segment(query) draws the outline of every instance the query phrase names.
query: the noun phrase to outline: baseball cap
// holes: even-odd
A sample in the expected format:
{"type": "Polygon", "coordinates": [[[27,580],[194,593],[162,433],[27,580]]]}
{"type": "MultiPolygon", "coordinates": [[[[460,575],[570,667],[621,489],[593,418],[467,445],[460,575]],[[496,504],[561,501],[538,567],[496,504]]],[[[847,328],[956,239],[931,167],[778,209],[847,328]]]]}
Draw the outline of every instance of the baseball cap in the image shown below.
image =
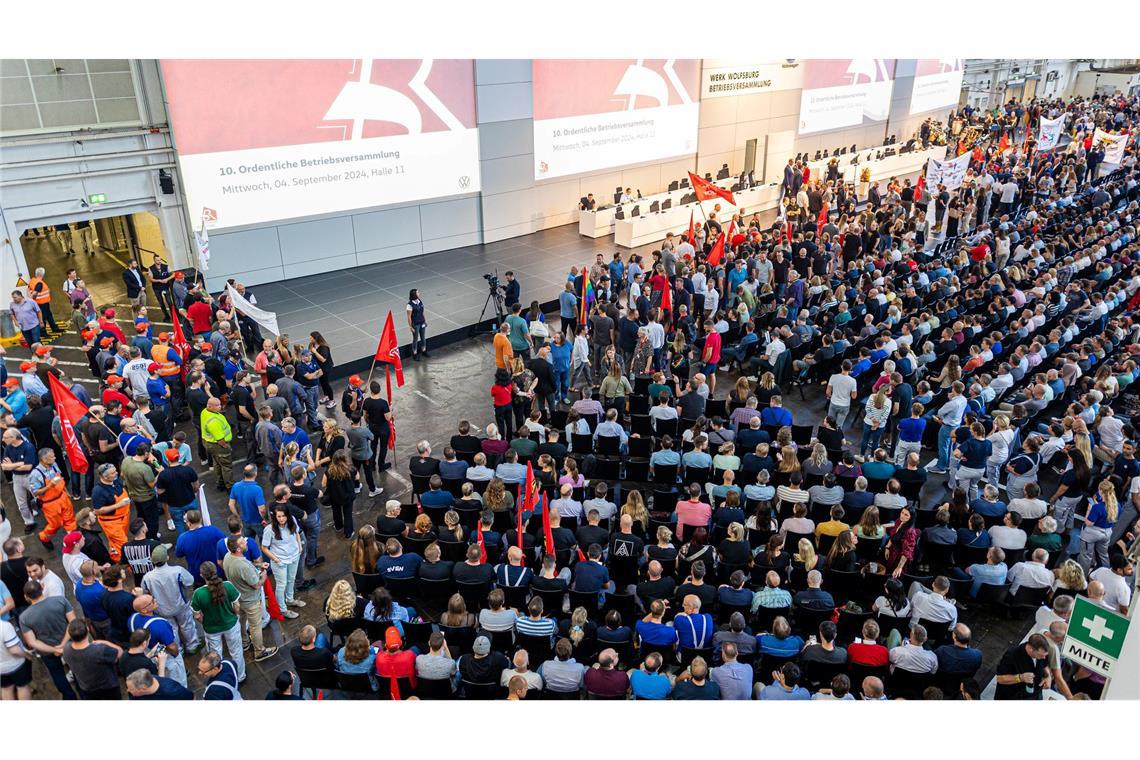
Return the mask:
{"type": "Polygon", "coordinates": [[[163,563],[168,561],[169,556],[167,547],[160,544],[154,548],[151,555],[152,562],[157,563],[163,563]]]}
{"type": "Polygon", "coordinates": [[[81,332],[81,336],[84,341],[92,339],[95,335],[94,330],[86,329],[81,332]]]}
{"type": "Polygon", "coordinates": [[[10,377],[4,383],[5,387],[12,388],[19,387],[21,383],[20,379],[15,377],[10,377]]]}
{"type": "Polygon", "coordinates": [[[35,352],[37,356],[46,356],[52,349],[48,346],[41,345],[37,347],[35,352]]]}
{"type": "Polygon", "coordinates": [[[117,382],[122,382],[123,378],[118,375],[112,374],[107,376],[107,384],[111,385],[117,382]]]}
{"type": "Polygon", "coordinates": [[[159,364],[152,362],[147,365],[147,372],[149,373],[157,371],[159,368],[159,364]]]}
{"type": "Polygon", "coordinates": [[[174,273],[174,278],[180,280],[181,280],[185,279],[185,275],[184,273],[179,271],[174,273]]]}
{"type": "Polygon", "coordinates": [[[175,449],[167,449],[164,451],[164,455],[168,462],[172,463],[176,463],[179,459],[180,455],[179,451],[175,449]]]}
{"type": "Polygon", "coordinates": [[[71,531],[66,534],[63,540],[63,548],[64,552],[70,552],[74,547],[83,537],[80,532],[76,530],[77,531],[71,531]]]}
{"type": "Polygon", "coordinates": [[[35,370],[35,363],[31,361],[24,361],[18,366],[22,372],[27,372],[35,370]]]}
{"type": "Polygon", "coordinates": [[[114,318],[116,314],[115,310],[112,308],[106,308],[103,313],[104,317],[110,319],[114,318]]]}
{"type": "Polygon", "coordinates": [[[141,322],[136,324],[136,331],[140,333],[146,332],[149,328],[149,322],[141,322]]]}
{"type": "Polygon", "coordinates": [[[395,626],[391,626],[386,630],[385,637],[385,648],[392,651],[395,651],[400,649],[402,645],[402,638],[398,630],[395,626]]]}
{"type": "Polygon", "coordinates": [[[301,356],[312,356],[312,351],[308,348],[301,348],[303,349],[299,352],[301,356]]]}
{"type": "Polygon", "coordinates": [[[475,639],[473,646],[473,652],[478,655],[485,655],[489,654],[491,648],[489,639],[485,636],[480,636],[475,639]]]}
{"type": "Polygon", "coordinates": [[[363,382],[359,375],[355,375],[350,376],[348,380],[349,385],[356,386],[362,386],[363,382]]]}
{"type": "Polygon", "coordinates": [[[110,336],[106,336],[100,340],[100,345],[106,347],[110,346],[114,343],[114,339],[110,336]]]}
{"type": "Polygon", "coordinates": [[[198,348],[202,353],[211,353],[213,350],[213,344],[207,341],[199,345],[198,348]]]}
{"type": "Polygon", "coordinates": [[[158,336],[159,341],[165,341],[169,339],[169,333],[165,332],[161,332],[158,336]]]}

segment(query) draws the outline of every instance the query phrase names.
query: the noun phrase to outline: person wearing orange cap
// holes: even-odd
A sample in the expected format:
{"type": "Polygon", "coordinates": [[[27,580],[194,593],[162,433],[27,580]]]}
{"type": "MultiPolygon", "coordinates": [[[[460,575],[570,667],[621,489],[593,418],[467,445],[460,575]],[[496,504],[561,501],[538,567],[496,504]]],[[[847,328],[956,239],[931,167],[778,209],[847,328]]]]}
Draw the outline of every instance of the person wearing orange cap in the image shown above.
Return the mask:
{"type": "Polygon", "coordinates": [[[118,470],[113,463],[104,463],[97,468],[97,482],[91,494],[93,510],[106,537],[112,561],[118,563],[122,558],[122,548],[129,538],[128,532],[131,510],[131,500],[118,475],[118,470]]]}
{"type": "Polygon", "coordinates": [[[136,324],[136,335],[132,337],[130,345],[139,349],[142,355],[147,357],[151,357],[154,344],[150,331],[150,324],[145,322],[136,324]]]}
{"type": "Polygon", "coordinates": [[[27,414],[28,410],[27,396],[21,386],[21,382],[20,378],[14,377],[9,377],[4,383],[7,395],[0,399],[0,405],[12,414],[17,423],[27,414]]]}
{"type": "Polygon", "coordinates": [[[50,448],[43,448],[38,453],[39,462],[28,475],[27,490],[40,502],[40,510],[46,521],[45,527],[38,535],[40,542],[51,552],[54,548],[52,537],[61,529],[69,532],[77,530],[74,508],[67,490],[61,469],[57,466],[55,452],[50,448]]]}
{"type": "MultiPolygon", "coordinates": [[[[383,650],[376,656],[375,663],[376,675],[381,679],[387,679],[392,699],[397,700],[410,696],[410,689],[416,688],[417,682],[415,667],[416,654],[410,650],[402,649],[403,641],[399,630],[394,626],[390,626],[385,632],[383,650]],[[407,680],[408,692],[402,687],[401,680],[407,680]]],[[[378,688],[385,689],[385,684],[381,681],[378,688]]]]}
{"type": "Polygon", "coordinates": [[[102,393],[102,402],[105,407],[112,399],[117,400],[121,403],[125,410],[132,405],[131,401],[122,391],[124,380],[121,376],[115,374],[107,375],[106,382],[107,386],[102,393]]]}

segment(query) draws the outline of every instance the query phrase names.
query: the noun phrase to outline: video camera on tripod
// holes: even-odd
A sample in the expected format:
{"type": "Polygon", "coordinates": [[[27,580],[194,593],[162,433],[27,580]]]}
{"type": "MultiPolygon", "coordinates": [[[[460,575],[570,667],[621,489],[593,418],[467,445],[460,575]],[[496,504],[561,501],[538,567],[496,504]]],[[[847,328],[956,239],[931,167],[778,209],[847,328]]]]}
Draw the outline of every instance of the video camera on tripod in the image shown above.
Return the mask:
{"type": "Polygon", "coordinates": [[[479,325],[484,321],[488,308],[493,305],[496,318],[495,325],[490,332],[494,332],[498,325],[505,321],[507,312],[504,297],[505,286],[501,285],[496,268],[493,273],[485,273],[481,276],[488,283],[489,292],[476,325],[472,327],[471,335],[480,333],[479,325]]]}

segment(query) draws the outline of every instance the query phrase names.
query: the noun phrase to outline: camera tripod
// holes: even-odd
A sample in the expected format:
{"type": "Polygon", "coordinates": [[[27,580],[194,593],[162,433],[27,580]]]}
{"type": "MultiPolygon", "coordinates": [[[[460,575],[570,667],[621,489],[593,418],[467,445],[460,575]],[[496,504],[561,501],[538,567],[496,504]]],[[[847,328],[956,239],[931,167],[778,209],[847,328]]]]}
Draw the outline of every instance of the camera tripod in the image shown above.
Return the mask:
{"type": "Polygon", "coordinates": [[[469,333],[469,338],[482,334],[493,334],[497,332],[498,328],[506,319],[506,311],[503,294],[501,293],[497,284],[491,284],[483,308],[477,321],[472,327],[469,333]],[[492,325],[486,327],[484,323],[488,309],[493,305],[496,319],[492,325]]]}

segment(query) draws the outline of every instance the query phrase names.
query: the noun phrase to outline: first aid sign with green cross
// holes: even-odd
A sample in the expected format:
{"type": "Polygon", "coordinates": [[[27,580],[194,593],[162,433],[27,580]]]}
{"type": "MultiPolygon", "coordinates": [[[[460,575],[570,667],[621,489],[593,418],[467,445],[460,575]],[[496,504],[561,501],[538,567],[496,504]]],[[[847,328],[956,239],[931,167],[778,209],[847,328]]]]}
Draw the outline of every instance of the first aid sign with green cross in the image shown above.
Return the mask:
{"type": "Polygon", "coordinates": [[[1129,624],[1127,618],[1090,601],[1086,597],[1074,597],[1074,604],[1062,652],[1063,656],[1105,676],[1111,676],[1122,649],[1129,624]]]}

